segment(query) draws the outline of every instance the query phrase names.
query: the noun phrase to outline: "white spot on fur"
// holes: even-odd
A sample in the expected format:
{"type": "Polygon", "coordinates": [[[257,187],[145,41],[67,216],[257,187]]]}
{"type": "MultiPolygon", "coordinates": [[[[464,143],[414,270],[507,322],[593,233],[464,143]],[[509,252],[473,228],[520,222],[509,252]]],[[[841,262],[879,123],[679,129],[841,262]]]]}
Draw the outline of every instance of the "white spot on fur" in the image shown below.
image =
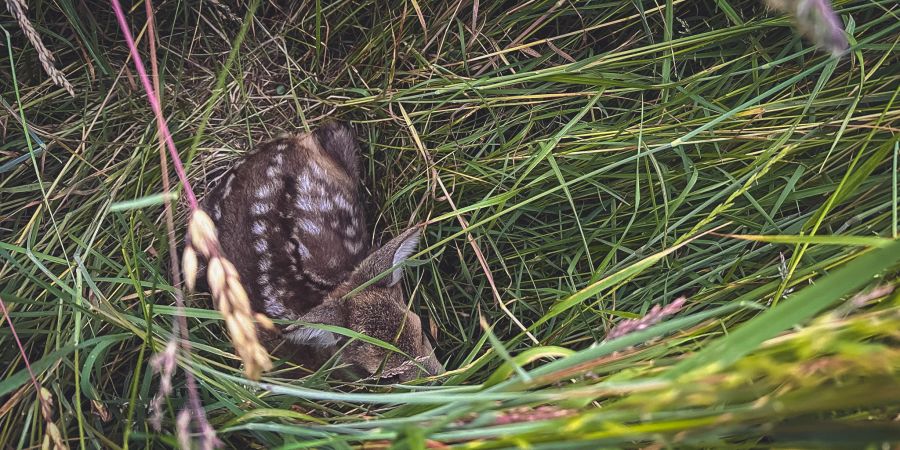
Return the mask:
{"type": "Polygon", "coordinates": [[[282,142],[277,145],[276,148],[277,151],[282,151],[286,150],[287,146],[286,144],[282,142]]]}
{"type": "Polygon", "coordinates": [[[312,183],[308,175],[305,172],[297,178],[298,188],[301,191],[309,191],[312,187],[312,183]]]}
{"type": "Polygon", "coordinates": [[[328,173],[320,166],[319,166],[317,162],[313,160],[309,160],[309,166],[311,171],[314,176],[320,179],[326,179],[328,173]]]}
{"type": "Polygon", "coordinates": [[[279,166],[283,164],[284,160],[284,156],[282,153],[278,153],[275,157],[274,159],[274,163],[279,166]]]}
{"type": "Polygon", "coordinates": [[[234,172],[232,171],[228,176],[226,180],[224,189],[222,197],[223,199],[229,196],[231,192],[232,188],[232,183],[235,178],[234,172]]]}
{"type": "Polygon", "coordinates": [[[319,234],[321,231],[321,227],[314,221],[310,219],[303,219],[299,221],[299,226],[306,232],[310,234],[319,234]]]}
{"type": "Polygon", "coordinates": [[[300,254],[302,258],[308,258],[312,255],[311,254],[309,250],[304,244],[300,243],[297,245],[296,252],[300,254]]]}
{"type": "Polygon", "coordinates": [[[351,212],[353,208],[346,197],[341,193],[337,193],[334,198],[334,203],[338,209],[339,208],[345,211],[351,212]]]}
{"type": "Polygon", "coordinates": [[[344,240],[343,244],[347,250],[354,254],[358,254],[362,248],[362,242],[348,240],[344,240]]]}
{"type": "Polygon", "coordinates": [[[255,192],[256,198],[260,199],[264,199],[268,198],[274,194],[274,187],[268,184],[264,184],[258,188],[255,192]]]}
{"type": "Polygon", "coordinates": [[[259,260],[259,264],[258,265],[259,271],[263,273],[267,273],[271,268],[271,263],[272,265],[271,259],[267,258],[264,258],[259,260]]]}
{"type": "Polygon", "coordinates": [[[266,241],[261,239],[257,240],[254,244],[254,248],[257,252],[261,254],[266,252],[268,249],[268,245],[266,241]]]}
{"type": "Polygon", "coordinates": [[[303,327],[291,332],[286,333],[286,338],[292,342],[297,344],[318,347],[331,347],[337,344],[338,340],[337,336],[333,333],[328,331],[312,328],[303,327]]]}
{"type": "Polygon", "coordinates": [[[318,200],[319,204],[318,205],[319,210],[326,211],[334,210],[335,206],[332,200],[328,198],[321,196],[320,196],[318,200]]]}
{"type": "Polygon", "coordinates": [[[277,166],[269,166],[266,171],[266,175],[271,178],[273,178],[279,176],[281,172],[280,173],[280,168],[277,166]]]}
{"type": "Polygon", "coordinates": [[[280,318],[284,318],[288,315],[286,310],[283,304],[280,299],[272,297],[267,297],[264,301],[264,308],[268,316],[280,318]]]}
{"type": "Polygon", "coordinates": [[[267,231],[267,225],[264,221],[256,220],[251,227],[251,231],[254,235],[261,236],[267,231]]]}
{"type": "Polygon", "coordinates": [[[216,221],[221,220],[222,216],[221,208],[219,203],[215,203],[213,206],[213,214],[214,218],[216,221]]]}
{"type": "Polygon", "coordinates": [[[308,195],[301,193],[297,198],[295,203],[298,208],[305,211],[312,211],[315,207],[312,202],[308,195]]]}
{"type": "Polygon", "coordinates": [[[262,215],[268,213],[272,207],[272,204],[267,202],[254,202],[251,207],[251,213],[254,215],[262,215]]]}
{"type": "Polygon", "coordinates": [[[348,237],[355,237],[358,231],[356,227],[351,224],[346,227],[344,231],[345,231],[345,235],[348,237]]]}

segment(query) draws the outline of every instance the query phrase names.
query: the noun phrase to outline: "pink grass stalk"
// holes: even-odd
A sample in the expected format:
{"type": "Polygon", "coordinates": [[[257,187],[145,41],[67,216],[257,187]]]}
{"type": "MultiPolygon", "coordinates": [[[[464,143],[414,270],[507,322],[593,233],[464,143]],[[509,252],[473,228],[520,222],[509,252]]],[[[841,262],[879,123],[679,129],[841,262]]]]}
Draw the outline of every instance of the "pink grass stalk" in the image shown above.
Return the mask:
{"type": "Polygon", "coordinates": [[[0,308],[10,328],[11,333],[16,343],[21,354],[27,370],[36,390],[37,395],[41,402],[43,408],[43,400],[41,396],[41,386],[34,373],[30,365],[30,363],[25,350],[19,338],[6,308],[4,301],[0,297],[0,308]]]}
{"type": "MultiPolygon", "coordinates": [[[[149,24],[149,38],[151,42],[152,63],[156,90],[151,82],[130,31],[122,7],[118,0],[110,0],[129,49],[130,53],[156,119],[158,130],[171,156],[172,162],[179,180],[184,188],[191,211],[198,210],[198,203],[188,180],[172,137],[162,112],[155,57],[155,39],[152,6],[148,0],[146,5],[149,24]]],[[[179,440],[183,442],[189,442],[191,417],[195,421],[200,432],[200,446],[205,450],[221,446],[222,442],[216,438],[215,431],[207,420],[200,398],[195,379],[190,371],[186,369],[185,374],[188,393],[188,408],[179,413],[176,427],[179,440]]],[[[173,331],[173,339],[180,335],[181,341],[180,348],[185,355],[191,355],[191,348],[186,319],[183,310],[184,305],[182,291],[177,287],[181,285],[174,241],[174,227],[172,222],[171,205],[166,199],[166,215],[169,232],[170,261],[176,288],[175,293],[176,307],[178,312],[173,331]]],[[[174,352],[164,351],[151,361],[159,366],[162,378],[160,391],[151,404],[161,409],[162,398],[168,395],[171,390],[171,378],[175,361],[174,352]]],[[[163,170],[163,181],[168,191],[168,178],[165,173],[165,154],[161,151],[163,170]]],[[[159,421],[158,411],[154,411],[151,421],[158,425],[159,421]]]]}
{"type": "Polygon", "coordinates": [[[23,345],[16,331],[8,311],[2,298],[0,298],[0,308],[10,328],[11,333],[21,354],[31,380],[35,388],[35,392],[41,409],[41,415],[47,424],[47,431],[49,435],[54,443],[54,448],[61,448],[62,446],[59,436],[58,429],[52,420],[53,412],[50,404],[43,394],[41,384],[37,379],[30,364],[30,362],[23,345]]]}
{"type": "Polygon", "coordinates": [[[124,35],[137,71],[159,125],[159,131],[165,141],[172,158],[172,162],[179,179],[184,188],[189,206],[192,211],[198,208],[198,203],[188,180],[172,137],[164,118],[160,104],[138,51],[128,25],[119,0],[111,0],[112,5],[119,25],[124,35]]]}

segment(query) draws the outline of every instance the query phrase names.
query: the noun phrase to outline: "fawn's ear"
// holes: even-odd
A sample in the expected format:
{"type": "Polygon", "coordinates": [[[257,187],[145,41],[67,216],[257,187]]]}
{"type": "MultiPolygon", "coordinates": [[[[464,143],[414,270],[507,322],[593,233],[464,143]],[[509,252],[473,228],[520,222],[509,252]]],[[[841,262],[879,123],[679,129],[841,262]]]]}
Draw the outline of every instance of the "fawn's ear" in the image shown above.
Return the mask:
{"type": "MultiPolygon", "coordinates": [[[[418,226],[406,230],[370,254],[360,267],[365,273],[359,274],[370,279],[401,263],[414,253],[418,245],[420,234],[418,226]]],[[[393,272],[381,279],[376,283],[382,286],[389,287],[396,285],[402,277],[402,267],[396,267],[393,272]]]]}
{"type": "Polygon", "coordinates": [[[349,125],[343,122],[329,121],[320,126],[313,134],[320,145],[325,151],[343,165],[348,174],[352,176],[359,176],[360,172],[360,164],[359,160],[361,151],[358,144],[355,133],[349,125]]]}
{"type": "MultiPolygon", "coordinates": [[[[327,300],[299,318],[298,321],[314,324],[319,324],[332,325],[346,327],[346,314],[343,308],[341,300],[327,300]]],[[[299,327],[291,331],[286,332],[285,337],[293,343],[318,347],[332,347],[338,343],[340,336],[332,332],[315,328],[305,327],[299,327]]]]}

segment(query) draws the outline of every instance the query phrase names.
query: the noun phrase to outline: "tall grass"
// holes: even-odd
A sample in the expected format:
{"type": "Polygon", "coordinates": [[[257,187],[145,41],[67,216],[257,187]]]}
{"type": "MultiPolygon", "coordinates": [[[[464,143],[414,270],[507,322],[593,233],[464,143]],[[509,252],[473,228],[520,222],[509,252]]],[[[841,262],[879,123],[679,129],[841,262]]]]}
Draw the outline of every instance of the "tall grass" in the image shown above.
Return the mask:
{"type": "MultiPolygon", "coordinates": [[[[427,221],[423,248],[405,279],[415,308],[432,333],[447,375],[406,386],[375,386],[334,380],[328,367],[300,379],[286,378],[284,361],[258,383],[247,381],[208,296],[192,296],[187,311],[193,356],[178,363],[197,378],[208,418],[228,447],[305,448],[518,448],[836,446],[861,447],[899,440],[895,421],[900,409],[900,322],[898,216],[898,18],[894,1],[836,1],[852,49],[839,60],[796,37],[789,19],[767,13],[758,1],[387,2],[343,1],[260,5],[239,48],[233,46],[246,9],[228,2],[159,2],[156,15],[163,110],[192,181],[201,193],[251,146],[280,133],[308,131],[329,116],[354,122],[364,146],[370,223],[377,241],[412,222],[427,221]],[[674,316],[610,341],[604,338],[613,327],[681,297],[688,301],[674,316]]],[[[171,447],[177,445],[175,416],[186,400],[183,374],[176,375],[160,432],[150,427],[148,404],[159,387],[148,359],[169,341],[176,311],[169,269],[156,125],[107,2],[30,1],[29,17],[73,87],[74,98],[52,83],[13,17],[0,14],[0,297],[10,314],[0,331],[0,448],[28,448],[40,445],[51,422],[71,448],[171,447]],[[51,419],[44,418],[24,357],[52,403],[51,419]],[[23,343],[25,358],[16,346],[10,323],[23,343]]],[[[127,11],[141,51],[147,52],[144,6],[127,11]]],[[[184,230],[183,204],[175,220],[184,230]]]]}

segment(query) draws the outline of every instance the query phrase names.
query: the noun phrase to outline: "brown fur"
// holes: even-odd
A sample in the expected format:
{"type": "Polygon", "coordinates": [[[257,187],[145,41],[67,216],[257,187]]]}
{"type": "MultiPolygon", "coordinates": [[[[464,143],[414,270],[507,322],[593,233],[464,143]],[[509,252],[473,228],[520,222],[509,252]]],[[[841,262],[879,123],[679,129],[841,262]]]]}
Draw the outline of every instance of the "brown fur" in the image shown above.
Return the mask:
{"type": "MultiPolygon", "coordinates": [[[[351,341],[339,356],[341,361],[367,376],[374,375],[405,381],[417,377],[422,372],[434,374],[443,370],[435,357],[417,316],[408,310],[399,283],[400,269],[394,270],[349,298],[345,298],[349,292],[387,271],[413,253],[418,240],[418,228],[409,229],[380,248],[370,252],[359,185],[359,149],[351,130],[342,124],[330,123],[310,134],[280,138],[266,143],[234,167],[204,200],[204,209],[209,211],[216,225],[223,251],[235,265],[250,298],[253,309],[272,318],[340,326],[393,344],[415,361],[359,340],[351,341]]],[[[314,367],[320,365],[347,342],[347,338],[335,333],[296,324],[281,328],[281,333],[264,335],[269,348],[297,363],[314,367]]]]}

